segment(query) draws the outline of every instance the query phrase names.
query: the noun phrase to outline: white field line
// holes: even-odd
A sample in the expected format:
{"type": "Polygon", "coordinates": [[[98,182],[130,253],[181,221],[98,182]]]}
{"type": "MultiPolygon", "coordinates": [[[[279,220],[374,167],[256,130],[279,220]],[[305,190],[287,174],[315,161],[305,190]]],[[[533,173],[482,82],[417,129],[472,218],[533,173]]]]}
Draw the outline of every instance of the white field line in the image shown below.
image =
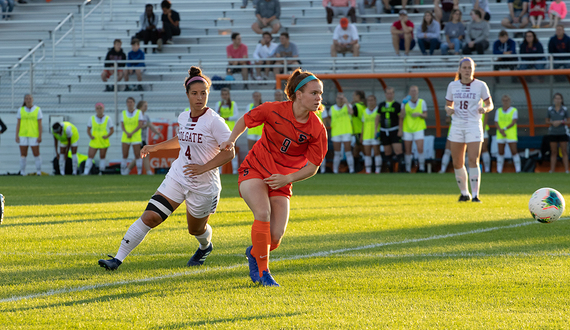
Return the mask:
{"type": "MultiPolygon", "coordinates": [[[[13,296],[9,298],[0,299],[0,303],[9,302],[14,302],[22,300],[51,296],[58,294],[84,291],[112,286],[134,284],[179,277],[183,276],[216,271],[233,269],[246,266],[246,264],[237,264],[232,266],[204,268],[195,270],[139,279],[134,279],[70,288],[65,288],[27,295],[21,296],[13,296]]],[[[303,259],[328,256],[329,255],[387,246],[421,242],[482,233],[504,229],[510,229],[539,223],[535,221],[530,221],[526,222],[504,226],[498,226],[442,235],[436,235],[423,238],[412,239],[408,239],[400,241],[379,243],[363,246],[325,251],[309,254],[286,257],[272,259],[272,262],[303,259]]],[[[570,218],[559,219],[566,220],[570,218]]]]}

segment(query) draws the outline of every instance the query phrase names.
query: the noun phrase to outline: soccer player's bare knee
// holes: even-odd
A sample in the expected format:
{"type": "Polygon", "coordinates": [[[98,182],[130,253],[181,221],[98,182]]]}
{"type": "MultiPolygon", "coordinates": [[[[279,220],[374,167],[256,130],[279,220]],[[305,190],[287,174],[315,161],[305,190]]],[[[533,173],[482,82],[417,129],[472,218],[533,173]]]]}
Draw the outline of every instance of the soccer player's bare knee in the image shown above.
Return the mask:
{"type": "Polygon", "coordinates": [[[153,228],[160,224],[170,216],[174,210],[174,207],[170,203],[164,196],[156,194],[157,195],[152,196],[142,217],[143,222],[150,227],[153,228]]]}

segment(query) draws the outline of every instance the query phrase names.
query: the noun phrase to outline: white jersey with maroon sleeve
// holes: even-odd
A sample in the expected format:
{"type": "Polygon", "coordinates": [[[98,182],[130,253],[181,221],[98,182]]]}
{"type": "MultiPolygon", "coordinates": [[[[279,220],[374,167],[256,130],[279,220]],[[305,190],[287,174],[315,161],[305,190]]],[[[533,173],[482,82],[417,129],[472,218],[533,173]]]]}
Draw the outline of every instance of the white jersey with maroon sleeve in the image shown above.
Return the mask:
{"type": "Polygon", "coordinates": [[[453,81],[448,86],[446,97],[446,100],[454,102],[454,113],[452,117],[453,126],[465,128],[471,126],[481,124],[481,115],[478,110],[479,108],[483,107],[484,101],[490,98],[490,93],[486,83],[475,78],[470,84],[462,84],[460,80],[453,81]]]}
{"type": "Polygon", "coordinates": [[[184,166],[190,164],[197,164],[201,165],[205,164],[215,157],[219,152],[219,145],[223,142],[228,140],[231,132],[223,119],[213,110],[208,108],[200,117],[191,117],[191,111],[183,111],[178,118],[179,129],[178,134],[178,139],[180,146],[180,150],[178,158],[173,162],[170,170],[167,175],[171,177],[175,180],[195,193],[203,195],[217,195],[221,190],[221,183],[218,169],[216,168],[197,176],[193,177],[184,174],[184,166]]]}

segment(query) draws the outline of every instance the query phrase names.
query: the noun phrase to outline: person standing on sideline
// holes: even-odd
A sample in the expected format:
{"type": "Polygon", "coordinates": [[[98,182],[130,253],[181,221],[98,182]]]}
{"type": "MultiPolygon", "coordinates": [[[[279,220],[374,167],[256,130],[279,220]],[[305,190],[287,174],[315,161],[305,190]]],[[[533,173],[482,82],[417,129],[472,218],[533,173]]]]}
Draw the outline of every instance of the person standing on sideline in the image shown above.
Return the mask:
{"type": "Polygon", "coordinates": [[[549,107],[546,120],[546,124],[550,125],[548,129],[548,134],[550,146],[550,174],[555,171],[559,148],[561,149],[563,165],[566,173],[569,173],[569,162],[567,149],[569,140],[568,133],[568,120],[569,116],[567,106],[565,108],[562,94],[556,93],[553,98],[553,105],[549,107]]]}
{"type": "Polygon", "coordinates": [[[509,95],[502,95],[502,107],[496,110],[494,122],[497,128],[497,132],[496,136],[498,145],[497,170],[498,174],[503,172],[505,144],[508,144],[510,149],[517,174],[521,171],[521,160],[517,148],[518,135],[517,134],[517,128],[518,112],[516,108],[511,106],[511,99],[509,95]]]}
{"type": "Polygon", "coordinates": [[[315,175],[327,151],[327,136],[325,127],[316,114],[321,105],[323,89],[322,82],[314,75],[299,68],[292,73],[287,82],[286,93],[290,101],[282,102],[267,102],[248,112],[238,120],[228,140],[220,145],[221,150],[232,150],[238,137],[245,131],[246,127],[254,127],[264,123],[264,132],[261,139],[251,150],[239,169],[239,193],[253,213],[254,221],[251,233],[252,245],[245,250],[249,263],[249,276],[254,283],[260,282],[264,286],[279,286],[269,271],[269,253],[278,247],[285,232],[289,217],[289,201],[292,194],[292,183],[310,178],[315,175]]]}
{"type": "Polygon", "coordinates": [[[350,174],[355,172],[354,159],[351,149],[351,143],[353,131],[352,124],[352,120],[353,110],[343,93],[339,92],[336,97],[336,104],[330,107],[330,113],[323,112],[322,117],[327,119],[330,115],[331,136],[331,140],[333,143],[334,154],[333,163],[333,173],[338,174],[340,163],[342,159],[342,148],[344,145],[344,152],[349,170],[350,174]]]}
{"type": "MultiPolygon", "coordinates": [[[[218,102],[216,106],[216,111],[225,121],[230,130],[233,130],[236,121],[239,117],[239,112],[238,107],[236,102],[231,100],[230,89],[226,87],[221,89],[221,101],[218,102]]],[[[237,154],[231,161],[232,167],[232,173],[237,174],[238,172],[239,162],[237,154]]]]}
{"type": "Polygon", "coordinates": [[[128,97],[126,102],[127,106],[127,110],[122,110],[121,123],[121,128],[123,132],[121,140],[122,144],[122,150],[121,173],[123,175],[129,175],[127,164],[129,151],[129,150],[132,145],[134,157],[137,168],[138,175],[142,175],[142,160],[140,157],[140,153],[142,141],[142,134],[141,130],[144,125],[144,117],[142,111],[135,108],[135,99],[132,97],[128,97]]]}
{"type": "MultiPolygon", "coordinates": [[[[137,103],[136,108],[142,112],[144,119],[143,127],[141,129],[141,141],[142,139],[141,147],[147,146],[148,130],[149,128],[154,134],[158,135],[160,139],[164,138],[163,134],[152,124],[150,118],[146,113],[148,106],[147,101],[142,100],[137,103]]],[[[150,161],[149,157],[145,157],[142,162],[143,172],[149,175],[153,175],[150,165],[150,161]]],[[[134,167],[136,162],[131,162],[128,166],[128,174],[134,167]]],[[[190,108],[188,108],[184,111],[190,111],[190,108]]]]}
{"type": "Polygon", "coordinates": [[[474,78],[475,64],[471,58],[465,57],[460,61],[455,80],[448,85],[446,96],[446,114],[452,117],[452,124],[448,136],[451,146],[451,154],[456,180],[461,193],[460,202],[470,201],[479,203],[480,173],[479,162],[481,150],[481,145],[484,139],[481,115],[492,111],[494,107],[487,84],[480,80],[474,78]],[[466,149],[467,149],[469,170],[469,179],[471,183],[472,198],[468,191],[467,172],[464,165],[466,149]]]}
{"type": "Polygon", "coordinates": [[[376,96],[372,94],[367,97],[367,107],[364,112],[362,118],[363,125],[362,128],[362,133],[360,138],[363,146],[364,155],[365,170],[367,174],[371,174],[372,164],[372,149],[374,149],[374,157],[375,173],[378,174],[381,172],[382,162],[382,157],[380,151],[380,143],[376,136],[377,131],[376,125],[378,114],[378,108],[376,96]]]}
{"type": "Polygon", "coordinates": [[[418,154],[419,172],[425,172],[424,141],[424,133],[427,126],[425,121],[427,118],[427,106],[425,100],[419,98],[419,90],[417,86],[411,85],[409,91],[409,100],[406,99],[402,102],[400,115],[403,120],[403,133],[402,137],[404,142],[405,152],[405,162],[406,172],[410,173],[412,165],[412,142],[415,140],[418,154]]]}
{"type": "Polygon", "coordinates": [[[201,266],[213,249],[212,240],[212,229],[208,222],[210,215],[216,212],[221,190],[221,182],[217,168],[228,162],[234,155],[233,150],[220,149],[219,146],[230,137],[230,131],[220,116],[207,106],[211,80],[203,75],[200,68],[192,66],[184,83],[185,90],[191,110],[182,112],[178,117],[179,131],[175,137],[155,145],[147,145],[141,151],[141,156],[145,157],[160,150],[180,149],[178,157],[173,163],[164,180],[150,200],[146,209],[141,216],[129,227],[122,240],[116,256],[106,260],[99,260],[97,264],[108,270],[115,270],[122,264],[131,251],[139,245],[151,229],[156,227],[166,220],[178,207],[182,202],[186,201],[186,215],[189,234],[195,236],[200,245],[193,256],[188,260],[187,266],[201,266]]]}
{"type": "Polygon", "coordinates": [[[100,175],[106,168],[106,154],[107,150],[110,145],[109,138],[114,132],[114,124],[111,118],[104,114],[104,103],[96,103],[95,108],[96,114],[91,117],[87,124],[87,133],[90,139],[88,153],[88,157],[83,174],[87,176],[90,172],[93,164],[93,160],[97,151],[99,151],[100,156],[99,167],[99,171],[100,175]]]}
{"type": "MultiPolygon", "coordinates": [[[[263,132],[263,124],[252,128],[248,128],[247,136],[248,144],[248,150],[251,150],[256,142],[260,139],[263,132]]],[[[254,102],[248,105],[248,111],[250,111],[263,103],[261,94],[259,91],[255,91],[252,96],[254,102]]]]}
{"type": "Polygon", "coordinates": [[[33,96],[30,94],[26,94],[24,98],[24,102],[17,114],[16,136],[15,139],[16,143],[19,144],[21,158],[20,159],[20,175],[25,175],[26,161],[29,145],[35,158],[36,172],[37,175],[41,175],[41,164],[42,162],[39,149],[39,145],[42,140],[42,121],[43,115],[39,106],[33,106],[33,96]]]}
{"type": "Polygon", "coordinates": [[[488,126],[489,116],[486,114],[482,114],[482,123],[484,130],[484,140],[481,147],[481,158],[483,162],[484,168],[485,173],[490,173],[491,171],[491,157],[489,152],[490,138],[489,132],[490,128],[489,124],[488,126]]]}
{"type": "MultiPolygon", "coordinates": [[[[365,105],[366,100],[366,96],[364,91],[360,90],[355,90],[352,95],[352,104],[351,104],[353,111],[352,120],[353,134],[355,138],[355,142],[353,150],[352,150],[355,160],[359,159],[362,148],[361,138],[363,122],[362,119],[367,106],[365,105]]],[[[322,116],[322,112],[318,112],[321,116],[322,116]]]]}
{"type": "Polygon", "coordinates": [[[59,155],[59,167],[61,175],[65,175],[66,160],[68,157],[68,152],[71,151],[72,157],[72,175],[77,175],[78,165],[78,159],[77,152],[79,136],[79,132],[76,126],[69,122],[65,121],[61,123],[57,122],[52,125],[52,131],[54,138],[54,144],[57,155],[58,151],[57,146],[59,140],[60,147],[58,157],[59,155]]]}
{"type": "Polygon", "coordinates": [[[386,164],[390,172],[393,172],[393,162],[399,162],[399,171],[404,171],[404,158],[402,145],[403,127],[403,117],[400,115],[402,107],[394,98],[395,94],[394,88],[388,86],[385,90],[385,101],[381,102],[378,107],[378,116],[376,122],[376,131],[380,138],[380,142],[384,149],[384,154],[386,158],[386,164]]]}

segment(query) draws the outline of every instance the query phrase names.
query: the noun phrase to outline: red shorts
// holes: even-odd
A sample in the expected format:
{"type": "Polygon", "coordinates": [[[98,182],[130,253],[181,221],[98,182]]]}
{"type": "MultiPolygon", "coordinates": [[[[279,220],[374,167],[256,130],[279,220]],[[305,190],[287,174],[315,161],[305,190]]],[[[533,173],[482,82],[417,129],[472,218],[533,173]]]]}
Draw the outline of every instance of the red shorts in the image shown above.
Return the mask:
{"type": "MultiPolygon", "coordinates": [[[[114,74],[114,70],[104,70],[105,75],[106,73],[106,77],[107,79],[109,78],[114,74]]],[[[123,72],[123,70],[116,70],[119,72],[123,72]]]]}
{"type": "MultiPolygon", "coordinates": [[[[246,162],[243,162],[239,169],[238,183],[238,187],[244,181],[251,179],[257,178],[262,180],[266,178],[260,172],[253,168],[247,166],[246,162]]],[[[276,196],[283,196],[289,199],[292,195],[292,184],[290,183],[279,189],[275,190],[268,188],[269,189],[268,193],[269,197],[276,196]]],[[[241,198],[241,191],[240,196],[241,198]]]]}

